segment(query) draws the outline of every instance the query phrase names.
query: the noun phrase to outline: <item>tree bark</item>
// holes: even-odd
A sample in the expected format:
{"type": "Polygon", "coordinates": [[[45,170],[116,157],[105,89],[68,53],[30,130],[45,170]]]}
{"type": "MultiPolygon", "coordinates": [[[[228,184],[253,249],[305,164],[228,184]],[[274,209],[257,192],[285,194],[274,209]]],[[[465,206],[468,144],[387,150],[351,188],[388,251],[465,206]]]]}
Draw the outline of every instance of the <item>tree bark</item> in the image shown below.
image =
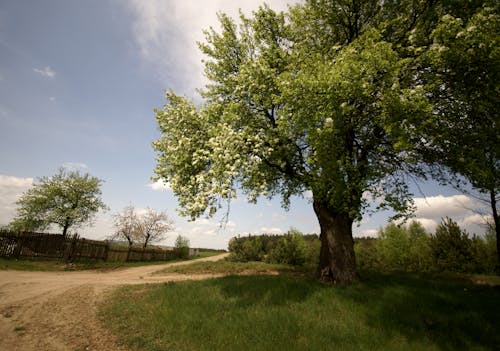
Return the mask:
{"type": "Polygon", "coordinates": [[[318,270],[318,274],[321,280],[345,285],[352,284],[360,280],[356,268],[354,248],[354,243],[352,235],[352,227],[353,221],[347,213],[339,213],[332,210],[324,204],[315,200],[313,206],[319,222],[321,231],[320,238],[321,242],[320,259],[318,270]]]}
{"type": "Polygon", "coordinates": [[[69,221],[70,223],[70,219],[71,218],[67,217],[64,224],[63,229],[63,234],[62,232],[63,238],[66,238],[67,236],[67,232],[70,226],[69,221]]]}
{"type": "Polygon", "coordinates": [[[490,202],[492,209],[492,211],[494,222],[496,237],[497,259],[497,273],[499,273],[500,275],[500,221],[496,206],[496,194],[492,189],[490,192],[490,202]]]}

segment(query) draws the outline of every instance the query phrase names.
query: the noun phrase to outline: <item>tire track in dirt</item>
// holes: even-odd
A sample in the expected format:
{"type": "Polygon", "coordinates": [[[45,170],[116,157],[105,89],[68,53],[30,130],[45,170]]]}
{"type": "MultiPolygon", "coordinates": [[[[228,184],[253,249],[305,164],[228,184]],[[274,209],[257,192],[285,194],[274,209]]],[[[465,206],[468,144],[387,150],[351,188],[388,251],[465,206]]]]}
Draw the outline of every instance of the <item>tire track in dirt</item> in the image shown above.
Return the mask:
{"type": "Polygon", "coordinates": [[[115,336],[107,330],[97,316],[99,303],[118,286],[132,284],[159,283],[169,281],[192,280],[205,279],[221,275],[204,274],[200,275],[184,275],[177,274],[153,275],[154,272],[169,266],[188,264],[197,261],[214,261],[224,258],[226,254],[201,259],[160,265],[136,267],[110,272],[87,271],[73,272],[46,272],[0,271],[0,350],[19,351],[45,351],[129,350],[125,346],[119,344],[115,336]]]}

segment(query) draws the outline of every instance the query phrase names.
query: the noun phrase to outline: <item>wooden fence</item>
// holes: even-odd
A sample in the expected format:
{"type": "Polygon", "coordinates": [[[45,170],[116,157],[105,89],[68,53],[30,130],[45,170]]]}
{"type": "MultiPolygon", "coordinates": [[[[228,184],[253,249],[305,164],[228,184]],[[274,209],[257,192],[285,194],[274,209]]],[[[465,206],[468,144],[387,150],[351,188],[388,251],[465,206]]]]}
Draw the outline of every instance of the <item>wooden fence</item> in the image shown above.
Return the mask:
{"type": "Polygon", "coordinates": [[[170,260],[180,257],[176,251],[162,248],[150,248],[146,249],[135,247],[129,247],[115,244],[111,242],[90,240],[78,237],[78,235],[66,236],[59,234],[33,233],[29,232],[18,233],[7,231],[0,231],[0,257],[17,258],[38,258],[55,259],[69,261],[85,259],[111,261],[157,261],[170,260]]]}

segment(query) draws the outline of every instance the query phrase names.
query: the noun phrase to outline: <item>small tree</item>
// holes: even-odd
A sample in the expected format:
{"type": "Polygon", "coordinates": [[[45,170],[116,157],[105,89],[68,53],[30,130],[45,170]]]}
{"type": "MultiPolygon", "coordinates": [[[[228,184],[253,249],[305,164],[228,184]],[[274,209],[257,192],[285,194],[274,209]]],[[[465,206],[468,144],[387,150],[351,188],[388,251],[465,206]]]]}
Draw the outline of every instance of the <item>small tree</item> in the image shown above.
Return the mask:
{"type": "Polygon", "coordinates": [[[189,250],[190,242],[188,238],[180,235],[178,235],[175,241],[175,250],[181,258],[187,258],[189,255],[189,250]]]}
{"type": "Polygon", "coordinates": [[[135,211],[135,208],[131,205],[126,207],[120,212],[113,215],[114,219],[114,225],[116,229],[115,233],[111,235],[110,239],[115,240],[127,240],[129,248],[133,245],[134,241],[138,241],[138,216],[135,211]]]}
{"type": "Polygon", "coordinates": [[[473,261],[472,242],[467,233],[460,228],[457,223],[449,218],[445,218],[437,228],[435,233],[432,237],[431,242],[433,255],[438,269],[446,271],[463,272],[470,272],[473,267],[473,261]]]}
{"type": "Polygon", "coordinates": [[[137,223],[137,237],[141,242],[144,249],[145,249],[149,243],[161,241],[165,238],[166,233],[174,229],[173,221],[167,216],[166,212],[162,211],[157,211],[151,208],[147,208],[145,213],[139,216],[137,223]]]}
{"type": "Polygon", "coordinates": [[[40,177],[38,183],[24,193],[17,202],[18,207],[16,216],[9,226],[14,230],[20,231],[45,230],[52,225],[61,226],[63,236],[66,236],[70,228],[80,227],[86,224],[90,224],[99,210],[106,210],[107,207],[102,200],[100,187],[103,181],[86,173],[82,175],[77,171],[70,171],[60,168],[57,174],[51,177],[40,177]]]}

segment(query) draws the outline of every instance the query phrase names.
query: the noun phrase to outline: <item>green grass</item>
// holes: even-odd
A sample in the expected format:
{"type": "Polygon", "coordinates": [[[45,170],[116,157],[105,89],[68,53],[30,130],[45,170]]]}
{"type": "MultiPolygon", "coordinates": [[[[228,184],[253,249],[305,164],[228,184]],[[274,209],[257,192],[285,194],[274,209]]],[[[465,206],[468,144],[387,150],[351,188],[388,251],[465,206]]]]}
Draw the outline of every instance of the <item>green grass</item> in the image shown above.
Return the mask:
{"type": "Polygon", "coordinates": [[[121,288],[102,305],[101,317],[123,342],[138,350],[347,350],[497,350],[500,344],[500,324],[498,312],[500,308],[500,291],[498,286],[474,285],[465,281],[436,279],[407,274],[364,273],[362,283],[348,287],[332,287],[306,277],[286,274],[275,276],[258,275],[252,276],[231,276],[207,280],[121,288]]]}
{"type": "Polygon", "coordinates": [[[303,271],[303,269],[298,268],[287,265],[275,264],[269,264],[262,262],[233,262],[225,260],[219,260],[221,261],[207,262],[195,262],[187,265],[168,267],[155,273],[156,274],[172,273],[187,274],[202,274],[209,273],[234,275],[235,274],[267,274],[276,272],[279,273],[297,273],[303,271]]]}
{"type": "Polygon", "coordinates": [[[0,270],[12,270],[35,271],[59,271],[63,270],[66,264],[59,261],[43,260],[29,260],[19,259],[21,260],[0,258],[0,270]]]}
{"type": "Polygon", "coordinates": [[[166,261],[148,261],[126,262],[104,261],[86,260],[82,260],[70,263],[54,260],[46,260],[10,259],[0,258],[0,270],[13,270],[36,271],[66,271],[89,270],[95,270],[108,271],[132,267],[151,265],[165,264],[213,256],[220,253],[206,252],[201,252],[198,256],[187,259],[178,259],[166,261]]]}

